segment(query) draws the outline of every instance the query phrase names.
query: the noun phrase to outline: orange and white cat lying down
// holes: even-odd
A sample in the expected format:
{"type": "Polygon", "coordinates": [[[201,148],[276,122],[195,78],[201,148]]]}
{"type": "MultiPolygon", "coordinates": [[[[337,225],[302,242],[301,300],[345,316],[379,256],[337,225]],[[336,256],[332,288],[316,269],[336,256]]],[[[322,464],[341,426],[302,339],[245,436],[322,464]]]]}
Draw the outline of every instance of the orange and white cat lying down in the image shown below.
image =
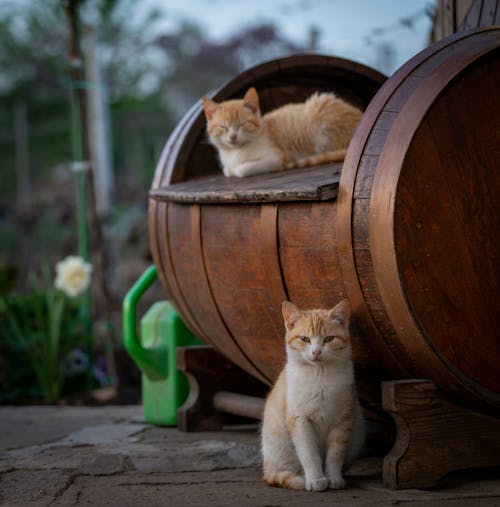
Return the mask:
{"type": "Polygon", "coordinates": [[[344,159],[348,146],[362,114],[360,110],[331,93],[315,93],[304,102],[288,104],[262,115],[259,108],[259,97],[254,87],[248,90],[243,98],[217,103],[203,96],[203,106],[207,122],[207,130],[210,141],[217,149],[222,167],[225,176],[247,177],[251,175],[332,162],[338,162],[344,159]]]}

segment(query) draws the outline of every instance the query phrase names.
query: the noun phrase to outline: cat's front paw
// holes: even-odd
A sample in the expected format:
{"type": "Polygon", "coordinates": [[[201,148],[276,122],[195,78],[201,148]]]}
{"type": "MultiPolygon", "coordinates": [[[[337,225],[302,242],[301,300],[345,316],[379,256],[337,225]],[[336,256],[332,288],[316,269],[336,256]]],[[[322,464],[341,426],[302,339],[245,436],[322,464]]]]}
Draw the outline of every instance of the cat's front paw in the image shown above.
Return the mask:
{"type": "Polygon", "coordinates": [[[240,166],[236,166],[238,167],[233,168],[230,175],[234,177],[243,178],[247,176],[245,169],[240,166]]]}
{"type": "Polygon", "coordinates": [[[242,178],[253,175],[263,171],[255,163],[245,162],[235,166],[231,170],[232,176],[242,178]]]}
{"type": "Polygon", "coordinates": [[[330,477],[329,482],[329,488],[332,489],[344,489],[346,485],[346,483],[345,479],[341,476],[336,476],[338,477],[330,477]]]}
{"type": "Polygon", "coordinates": [[[321,477],[317,479],[306,479],[306,490],[311,491],[323,491],[327,489],[329,484],[329,481],[327,477],[321,477]]]}

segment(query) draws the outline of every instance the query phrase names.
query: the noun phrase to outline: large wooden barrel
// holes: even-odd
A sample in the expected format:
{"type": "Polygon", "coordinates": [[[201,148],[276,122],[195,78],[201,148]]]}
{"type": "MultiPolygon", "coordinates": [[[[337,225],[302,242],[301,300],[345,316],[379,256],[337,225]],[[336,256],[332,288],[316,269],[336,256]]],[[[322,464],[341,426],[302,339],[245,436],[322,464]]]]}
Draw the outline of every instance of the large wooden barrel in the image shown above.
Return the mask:
{"type": "Polygon", "coordinates": [[[378,90],[384,78],[374,71],[345,60],[308,56],[280,60],[247,71],[217,92],[215,100],[241,96],[250,84],[261,92],[264,111],[289,101],[304,100],[312,91],[330,89],[366,110],[351,144],[339,178],[336,165],[236,180],[221,178],[213,149],[206,143],[201,103],[196,104],[169,139],[158,165],[150,195],[151,250],[166,289],[188,327],[258,379],[272,383],[284,360],[281,302],[286,298],[305,308],[332,306],[347,294],[354,308],[354,355],[365,402],[375,397],[382,379],[425,377],[431,379],[448,395],[465,404],[498,413],[500,409],[499,340],[500,261],[499,226],[500,68],[500,29],[495,27],[460,34],[440,41],[410,60],[378,90]],[[338,200],[335,192],[340,178],[338,200]]]}
{"type": "Polygon", "coordinates": [[[500,92],[500,28],[490,28],[454,35],[430,47],[409,61],[387,81],[367,109],[344,162],[338,199],[337,235],[344,285],[355,310],[362,337],[387,371],[399,376],[429,378],[461,402],[492,410],[500,409],[500,92]]]}
{"type": "MultiPolygon", "coordinates": [[[[333,306],[344,294],[337,254],[335,226],[336,218],[336,195],[339,178],[339,167],[334,165],[309,170],[246,178],[242,180],[223,178],[213,149],[206,140],[206,125],[200,101],[186,115],[169,139],[158,164],[150,195],[150,233],[152,253],[164,286],[187,326],[198,336],[215,347],[248,372],[267,383],[273,382],[284,360],[283,326],[281,314],[281,302],[286,298],[306,307],[333,306]]],[[[302,101],[315,91],[332,91],[364,110],[386,78],[368,67],[347,60],[313,55],[305,55],[279,59],[248,70],[220,89],[214,96],[217,101],[243,96],[249,86],[255,86],[259,92],[263,112],[290,102],[302,101]]]]}

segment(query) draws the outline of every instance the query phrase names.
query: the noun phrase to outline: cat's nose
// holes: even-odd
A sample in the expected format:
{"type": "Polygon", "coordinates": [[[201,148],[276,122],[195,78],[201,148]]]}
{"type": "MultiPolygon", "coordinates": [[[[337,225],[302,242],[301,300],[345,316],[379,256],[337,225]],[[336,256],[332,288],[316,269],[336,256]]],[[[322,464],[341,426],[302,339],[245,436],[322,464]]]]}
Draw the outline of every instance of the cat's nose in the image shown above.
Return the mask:
{"type": "Polygon", "coordinates": [[[318,358],[321,354],[321,349],[313,349],[312,352],[313,358],[318,358]]]}
{"type": "Polygon", "coordinates": [[[236,132],[232,132],[229,134],[229,138],[231,142],[235,142],[237,138],[237,134],[236,132]]]}

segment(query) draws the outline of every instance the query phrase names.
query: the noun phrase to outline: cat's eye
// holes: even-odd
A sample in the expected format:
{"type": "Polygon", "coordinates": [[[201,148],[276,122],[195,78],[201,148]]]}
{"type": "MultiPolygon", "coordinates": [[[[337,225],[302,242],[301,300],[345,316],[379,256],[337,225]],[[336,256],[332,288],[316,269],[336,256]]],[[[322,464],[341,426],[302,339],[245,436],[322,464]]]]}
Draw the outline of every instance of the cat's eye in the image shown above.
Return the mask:
{"type": "Polygon", "coordinates": [[[302,342],[306,343],[310,343],[310,338],[306,336],[300,336],[299,338],[302,342]]]}
{"type": "Polygon", "coordinates": [[[337,336],[327,336],[323,339],[323,343],[327,344],[328,343],[332,348],[336,349],[340,348],[344,348],[345,344],[345,340],[341,337],[337,336]]]}
{"type": "Polygon", "coordinates": [[[228,127],[227,127],[224,125],[218,124],[217,127],[225,131],[228,131],[229,130],[228,127]]]}

